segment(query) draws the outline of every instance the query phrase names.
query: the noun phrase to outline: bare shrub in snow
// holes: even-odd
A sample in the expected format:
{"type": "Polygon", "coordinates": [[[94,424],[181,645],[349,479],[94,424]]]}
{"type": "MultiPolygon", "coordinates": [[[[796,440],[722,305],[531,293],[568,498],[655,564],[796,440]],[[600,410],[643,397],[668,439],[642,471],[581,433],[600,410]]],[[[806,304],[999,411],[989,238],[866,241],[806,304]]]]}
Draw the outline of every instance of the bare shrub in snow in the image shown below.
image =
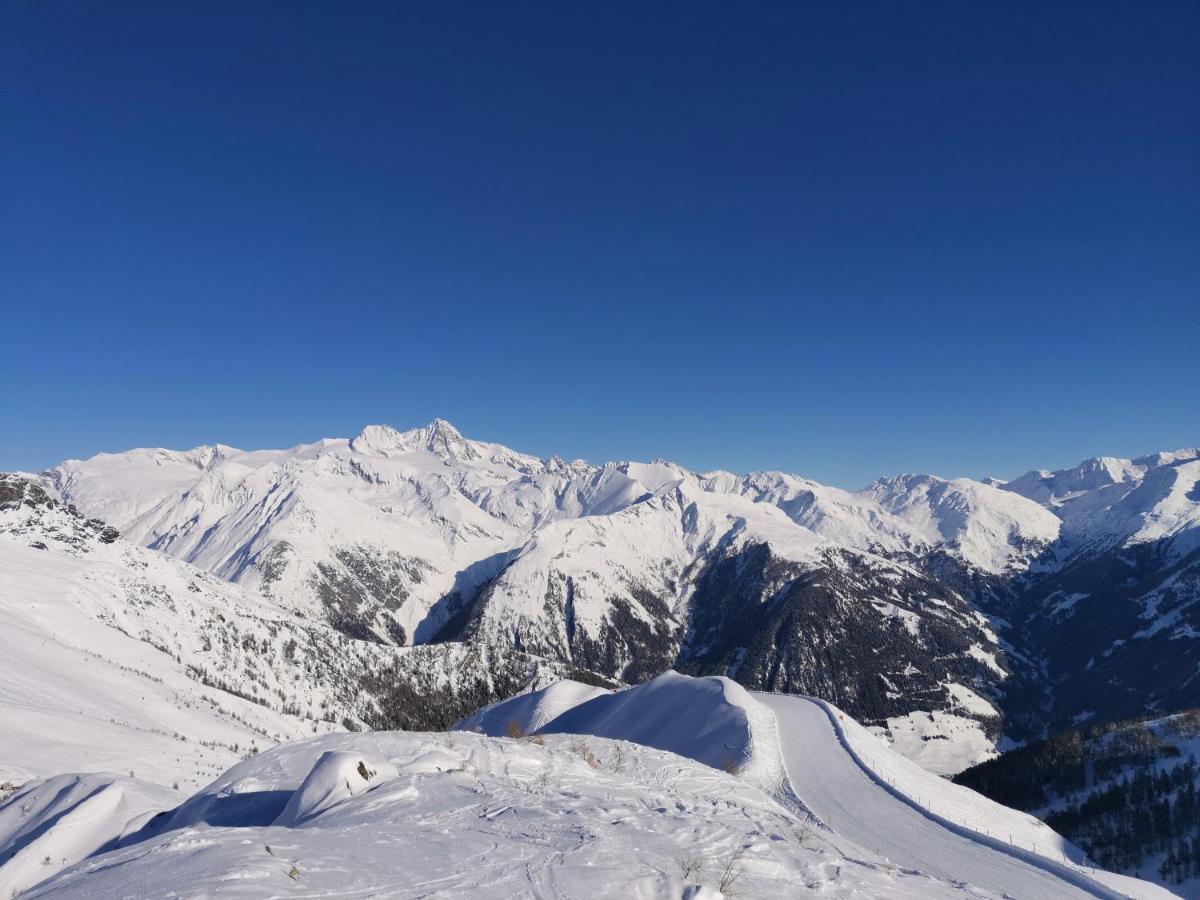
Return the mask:
{"type": "Polygon", "coordinates": [[[613,752],[607,763],[607,767],[610,771],[617,772],[621,771],[624,765],[625,759],[625,749],[622,744],[616,743],[613,749],[613,752]]]}
{"type": "Polygon", "coordinates": [[[742,870],[739,864],[741,853],[734,853],[729,857],[721,868],[718,880],[718,889],[723,896],[731,897],[737,895],[736,885],[742,875],[742,870]]]}
{"type": "Polygon", "coordinates": [[[599,763],[593,752],[589,743],[582,736],[574,736],[570,742],[569,749],[578,756],[586,761],[592,768],[599,768],[599,763]]]}
{"type": "Polygon", "coordinates": [[[814,835],[814,830],[810,824],[806,822],[798,822],[793,825],[792,830],[797,843],[803,847],[807,847],[809,842],[814,835]]]}
{"type": "Polygon", "coordinates": [[[703,861],[701,857],[689,852],[682,852],[673,856],[673,861],[679,873],[679,877],[685,880],[689,879],[694,875],[700,872],[703,866],[703,861]]]}

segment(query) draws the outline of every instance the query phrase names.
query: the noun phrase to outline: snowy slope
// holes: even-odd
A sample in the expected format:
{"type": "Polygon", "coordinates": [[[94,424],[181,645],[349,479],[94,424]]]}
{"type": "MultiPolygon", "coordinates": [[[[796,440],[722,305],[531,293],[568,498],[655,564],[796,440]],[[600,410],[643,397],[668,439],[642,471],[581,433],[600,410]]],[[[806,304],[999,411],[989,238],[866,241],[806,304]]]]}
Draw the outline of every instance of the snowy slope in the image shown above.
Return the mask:
{"type": "Polygon", "coordinates": [[[1060,522],[1056,516],[1032,502],[1008,496],[994,487],[967,479],[946,480],[929,475],[904,475],[878,481],[861,491],[853,492],[827,487],[800,477],[771,471],[737,478],[718,472],[703,478],[706,489],[735,493],[777,506],[799,524],[842,545],[858,549],[921,553],[942,548],[983,572],[997,574],[1025,568],[1036,553],[1057,538],[1060,522]]]}
{"type": "Polygon", "coordinates": [[[1027,567],[1031,558],[1058,538],[1061,523],[1054,514],[991,486],[961,478],[948,481],[927,475],[906,475],[877,481],[862,493],[913,528],[931,546],[953,551],[980,570],[995,574],[1027,567]]]}
{"type": "Polygon", "coordinates": [[[0,732],[0,779],[18,781],[62,771],[129,771],[162,784],[198,782],[230,765],[249,747],[312,734],[318,723],[281,712],[285,703],[315,708],[333,692],[267,665],[271,655],[258,653],[272,626],[228,585],[207,574],[117,540],[107,544],[100,533],[58,507],[8,504],[0,513],[0,705],[5,725],[0,732]],[[283,691],[272,708],[253,702],[201,681],[200,673],[212,671],[245,696],[283,691]],[[241,642],[253,638],[254,652],[250,657],[241,642]]]}
{"type": "MultiPolygon", "coordinates": [[[[569,896],[720,897],[723,878],[730,894],[767,898],[810,892],[873,897],[1170,897],[1159,887],[1093,870],[1074,847],[1040,823],[929,774],[894,754],[832,706],[808,699],[746,692],[725,678],[692,679],[672,672],[642,686],[592,697],[576,683],[528,695],[535,707],[556,694],[563,705],[578,701],[530,739],[496,738],[465,731],[441,735],[386,732],[329,735],[283,745],[238,764],[205,788],[152,819],[145,807],[154,801],[123,779],[82,783],[99,789],[89,798],[74,780],[31,786],[19,796],[30,811],[14,813],[14,799],[0,811],[0,856],[10,851],[2,839],[41,830],[66,859],[66,870],[30,892],[30,897],[121,897],[135,884],[141,895],[248,897],[301,892],[307,895],[569,896]],[[737,777],[721,771],[720,755],[734,750],[748,762],[737,777]],[[91,827],[62,828],[50,819],[63,812],[91,827]],[[627,735],[674,748],[679,755],[630,741],[627,735]],[[92,800],[110,797],[108,815],[92,800]]],[[[0,868],[10,888],[53,874],[24,865],[0,868]]]]}
{"type": "Polygon", "coordinates": [[[794,791],[824,824],[853,842],[904,867],[966,882],[1003,897],[1168,897],[1173,895],[1157,886],[1102,872],[1086,864],[1080,851],[1032,817],[1011,811],[936,777],[892,753],[858,725],[824,702],[776,695],[759,695],[759,699],[775,712],[785,768],[794,791]]]}
{"type": "Polygon", "coordinates": [[[607,690],[568,679],[563,679],[543,688],[490,704],[477,712],[455,723],[454,728],[495,737],[533,734],[558,716],[578,705],[594,698],[608,694],[607,690]]]}
{"type": "Polygon", "coordinates": [[[924,898],[963,896],[959,885],[896,867],[857,848],[840,847],[763,792],[737,778],[669,753],[596,737],[579,747],[578,738],[550,735],[540,744],[461,733],[445,736],[409,733],[335,734],[282,746],[243,762],[121,847],[79,862],[24,895],[33,898],[163,896],[260,898],[265,896],[612,897],[717,900],[724,894],[767,899],[813,891],[837,896],[924,898]]]}
{"type": "Polygon", "coordinates": [[[20,782],[65,771],[130,773],[160,784],[199,785],[252,750],[352,723],[404,724],[415,703],[408,691],[420,688],[419,703],[442,713],[447,724],[486,701],[563,675],[549,663],[454,644],[415,648],[391,648],[350,638],[327,625],[300,620],[267,600],[162,554],[129,544],[101,522],[89,521],[55,501],[33,477],[0,475],[0,754],[0,781],[20,782]]]}
{"type": "Polygon", "coordinates": [[[69,774],[28,782],[9,796],[0,793],[0,824],[0,893],[8,895],[50,877],[69,864],[115,847],[121,839],[135,833],[152,817],[179,800],[179,795],[168,788],[123,776],[107,774],[69,774]]]}
{"type": "MultiPolygon", "coordinates": [[[[561,696],[579,697],[578,703],[542,728],[543,735],[564,732],[628,740],[673,751],[721,769],[735,762],[741,777],[815,815],[841,839],[899,865],[1009,896],[1115,896],[1160,897],[1172,895],[1154,886],[1095,869],[1082,852],[1035,817],[1005,807],[928,772],[893,751],[833,705],[807,698],[747,692],[723,678],[694,679],[668,672],[647,684],[591,699],[571,685],[561,696]]],[[[493,709],[518,708],[516,699],[493,709]]]]}
{"type": "Polygon", "coordinates": [[[574,733],[625,740],[686,756],[713,767],[737,772],[744,779],[768,791],[776,791],[783,777],[773,716],[740,685],[724,677],[692,678],[673,672],[667,672],[642,685],[589,699],[565,711],[540,729],[543,734],[574,733]]]}

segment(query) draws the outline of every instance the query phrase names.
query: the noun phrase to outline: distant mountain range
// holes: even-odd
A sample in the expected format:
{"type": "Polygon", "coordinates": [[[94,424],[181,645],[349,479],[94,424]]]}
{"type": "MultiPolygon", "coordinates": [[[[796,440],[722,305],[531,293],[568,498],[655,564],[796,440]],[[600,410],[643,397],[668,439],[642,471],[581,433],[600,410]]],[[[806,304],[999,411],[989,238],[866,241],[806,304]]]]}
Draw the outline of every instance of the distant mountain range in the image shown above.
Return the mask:
{"type": "MultiPolygon", "coordinates": [[[[694,473],[667,461],[590,463],[539,458],[464,437],[444,420],[407,431],[372,425],[352,439],[325,440],[284,450],[243,451],[219,444],[186,451],[143,449],[66,462],[38,476],[7,476],[8,511],[0,501],[0,531],[9,541],[77,553],[54,542],[72,529],[91,528],[87,542],[112,565],[173,573],[154,601],[135,588],[148,632],[173,630],[162,624],[189,579],[242,614],[277,622],[272,672],[299,670],[317,687],[279,690],[269,677],[255,688],[233,656],[187,664],[277,707],[365,724],[445,725],[487,700],[563,673],[598,682],[643,680],[667,669],[729,676],[756,690],[817,694],[889,734],[897,749],[934,771],[953,772],[990,756],[1004,737],[1025,739],[1090,719],[1113,719],[1200,705],[1200,451],[1186,450],[1129,460],[1097,458],[1060,472],[1031,472],[1009,483],[903,474],[852,493],[783,473],[694,473]],[[281,662],[289,639],[298,664],[281,662]],[[104,526],[120,532],[99,549],[104,526]]],[[[222,627],[258,639],[260,628],[227,614],[222,627]]],[[[189,616],[187,626],[201,643],[211,621],[189,616]]]]}

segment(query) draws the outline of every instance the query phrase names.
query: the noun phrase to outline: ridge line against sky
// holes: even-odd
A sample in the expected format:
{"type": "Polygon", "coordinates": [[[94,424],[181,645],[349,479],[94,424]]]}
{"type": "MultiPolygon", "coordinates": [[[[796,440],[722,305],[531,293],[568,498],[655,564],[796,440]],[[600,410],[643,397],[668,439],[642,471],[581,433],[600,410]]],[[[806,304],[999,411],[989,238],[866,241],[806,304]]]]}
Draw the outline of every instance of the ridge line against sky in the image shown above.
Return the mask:
{"type": "MultiPolygon", "coordinates": [[[[1071,468],[1085,460],[1100,457],[1135,459],[1161,452],[1171,452],[1200,447],[1199,443],[1188,446],[1163,447],[1122,456],[1110,453],[1092,453],[1067,462],[1049,465],[1035,464],[1010,473],[1002,474],[991,472],[972,474],[960,472],[944,473],[925,470],[886,471],[859,485],[838,484],[834,486],[850,490],[860,489],[879,479],[911,474],[932,475],[949,479],[964,477],[979,481],[986,477],[992,477],[1007,481],[1031,471],[1051,471],[1071,468]]],[[[679,465],[697,474],[731,469],[721,466],[697,467],[663,454],[635,456],[625,455],[602,459],[563,454],[553,450],[537,451],[504,441],[472,433],[459,427],[456,423],[443,417],[436,417],[456,430],[463,437],[469,440],[500,445],[517,452],[535,456],[544,460],[555,456],[570,461],[581,459],[593,465],[602,465],[612,462],[647,462],[662,460],[679,465]]],[[[211,440],[188,446],[153,445],[123,448],[116,450],[99,450],[84,457],[69,457],[38,469],[43,471],[69,459],[85,459],[100,453],[118,454],[129,451],[163,449],[178,452],[186,452],[205,446],[225,445],[241,451],[286,450],[301,445],[318,443],[323,440],[349,440],[361,432],[362,428],[343,435],[329,434],[274,446],[241,446],[225,440],[211,440]]],[[[731,470],[739,476],[761,471],[780,471],[828,484],[799,469],[783,469],[771,467],[751,470],[731,470]]],[[[434,420],[402,426],[378,421],[363,425],[384,425],[400,432],[417,429],[432,424],[434,420]]]]}
{"type": "Polygon", "coordinates": [[[0,362],[0,468],[39,469],[65,458],[138,446],[285,446],[321,433],[355,434],[366,422],[421,423],[441,414],[470,434],[532,452],[597,459],[666,457],[694,469],[781,470],[852,489],[897,471],[1007,477],[1103,454],[1128,457],[1200,443],[1195,366],[1200,334],[1200,6],[1186,0],[983,4],[859,2],[833,5],[615,2],[595,9],[557,4],[351,5],[119,0],[101,7],[47,0],[0,5],[0,303],[10,335],[0,362]]]}

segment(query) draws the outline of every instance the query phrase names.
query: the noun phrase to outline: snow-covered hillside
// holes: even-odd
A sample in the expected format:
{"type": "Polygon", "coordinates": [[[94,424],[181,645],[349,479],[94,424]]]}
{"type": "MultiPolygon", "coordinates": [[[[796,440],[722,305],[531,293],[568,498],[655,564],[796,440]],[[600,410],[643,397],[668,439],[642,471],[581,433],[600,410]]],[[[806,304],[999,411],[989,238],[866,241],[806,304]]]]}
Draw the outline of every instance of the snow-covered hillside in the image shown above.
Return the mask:
{"type": "Polygon", "coordinates": [[[643,685],[610,693],[567,682],[492,706],[461,724],[487,731],[504,720],[562,709],[532,737],[501,737],[462,730],[439,735],[389,732],[328,735],[282,745],[240,763],[189,798],[173,803],[128,778],[66,777],[22,786],[0,810],[0,886],[5,890],[29,888],[28,897],[82,897],[163,896],[256,897],[302,893],[307,896],[620,896],[654,898],[776,897],[804,893],[875,897],[1170,897],[1156,886],[1098,871],[1074,847],[1039,822],[929,774],[891,752],[834,707],[804,698],[749,693],[725,678],[694,679],[669,672],[643,685]]]}
{"type": "Polygon", "coordinates": [[[999,801],[1035,814],[1088,850],[1090,855],[1108,867],[1162,883],[1183,896],[1200,897],[1200,763],[1200,709],[1138,721],[1112,722],[1081,727],[1023,747],[959,774],[955,780],[999,801]]]}
{"type": "Polygon", "coordinates": [[[1062,519],[1061,535],[1021,581],[1019,599],[1012,619],[1020,625],[1008,636],[1032,657],[1042,660],[1053,683],[1049,704],[1034,715],[1038,726],[1028,734],[1034,737],[1085,721],[1106,721],[1200,706],[1200,679],[1193,678],[1200,655],[1200,450],[1188,449],[1133,459],[1096,458],[1059,472],[1031,472],[1002,487],[1038,501],[1062,519]]]}
{"type": "Polygon", "coordinates": [[[511,693],[562,675],[551,664],[512,654],[503,657],[460,645],[401,649],[355,640],[319,621],[307,621],[202,570],[122,540],[113,529],[58,503],[33,477],[0,475],[0,770],[0,783],[71,771],[118,771],[166,785],[198,786],[252,750],[345,725],[404,723],[416,704],[440,709],[445,725],[498,692],[511,693]]]}
{"type": "MultiPolygon", "coordinates": [[[[261,897],[265,896],[544,897],[720,898],[724,894],[762,899],[817,889],[863,896],[920,898],[962,896],[957,886],[839,847],[767,795],[734,777],[669,753],[599,738],[546,737],[541,744],[460,733],[452,737],[392,732],[361,735],[334,735],[280,747],[242,763],[123,847],[77,863],[25,895],[31,898],[125,898],[134,886],[139,896],[261,897]]],[[[10,874],[0,867],[4,888],[29,885],[37,866],[10,874]]]]}
{"type": "Polygon", "coordinates": [[[1132,460],[1107,457],[1089,459],[1073,468],[1056,471],[1033,471],[1002,485],[1001,489],[1032,499],[1050,509],[1062,520],[1066,548],[1075,552],[1107,547],[1119,543],[1134,545],[1169,539],[1180,557],[1200,546],[1200,497],[1195,489],[1200,476],[1200,448],[1153,454],[1132,460]]]}

